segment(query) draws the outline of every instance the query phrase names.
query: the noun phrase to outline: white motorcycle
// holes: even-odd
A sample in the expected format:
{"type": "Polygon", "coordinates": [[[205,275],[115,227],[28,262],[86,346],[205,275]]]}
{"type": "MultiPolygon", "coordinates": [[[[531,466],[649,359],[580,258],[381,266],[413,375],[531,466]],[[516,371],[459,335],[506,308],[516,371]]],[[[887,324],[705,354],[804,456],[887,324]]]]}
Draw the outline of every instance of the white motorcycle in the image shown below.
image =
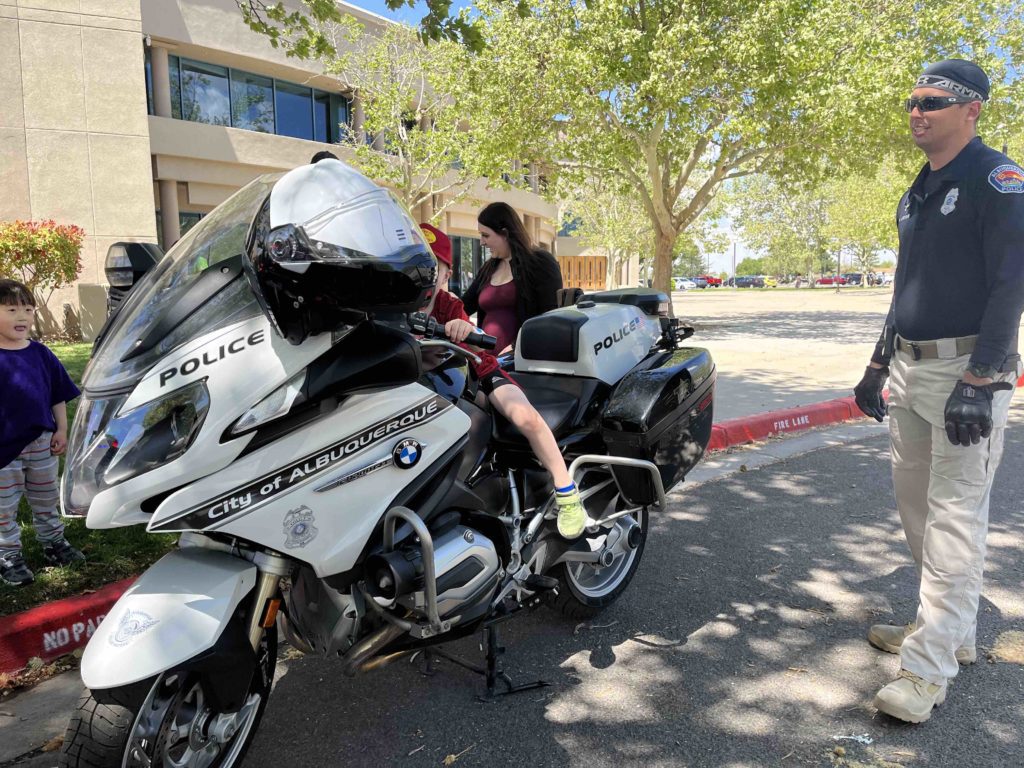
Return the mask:
{"type": "Polygon", "coordinates": [[[711,435],[715,367],[707,351],[682,344],[691,331],[666,317],[666,296],[642,289],[599,293],[524,323],[516,347],[513,374],[552,429],[568,460],[589,514],[586,533],[573,542],[557,536],[551,481],[513,426],[478,405],[465,362],[474,354],[443,339],[431,320],[413,313],[429,300],[437,266],[417,227],[391,195],[339,161],[329,160],[251,182],[192,229],[132,291],[102,333],[85,376],[62,485],[62,509],[96,529],[141,524],[154,533],[178,532],[180,544],[143,574],[110,611],[85,650],[80,670],[87,689],[70,723],[61,754],[61,766],[237,766],[251,743],[271,691],[279,634],[301,653],[338,656],[349,675],[392,653],[433,646],[479,631],[486,632],[488,694],[518,690],[500,669],[495,625],[541,602],[573,617],[592,616],[621,596],[639,566],[648,530],[648,513],[701,457],[711,435]],[[448,359],[426,374],[420,360],[429,346],[448,359]]]}

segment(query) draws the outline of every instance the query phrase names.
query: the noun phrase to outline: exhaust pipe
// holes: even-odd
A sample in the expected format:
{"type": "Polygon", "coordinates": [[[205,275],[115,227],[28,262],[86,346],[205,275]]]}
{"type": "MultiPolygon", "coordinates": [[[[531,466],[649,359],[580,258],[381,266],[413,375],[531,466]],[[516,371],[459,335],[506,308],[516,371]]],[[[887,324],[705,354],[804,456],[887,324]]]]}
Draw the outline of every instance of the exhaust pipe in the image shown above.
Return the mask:
{"type": "Polygon", "coordinates": [[[343,673],[348,677],[354,677],[362,665],[378,652],[404,633],[402,629],[390,623],[385,625],[358,642],[346,655],[343,667],[343,673]]]}

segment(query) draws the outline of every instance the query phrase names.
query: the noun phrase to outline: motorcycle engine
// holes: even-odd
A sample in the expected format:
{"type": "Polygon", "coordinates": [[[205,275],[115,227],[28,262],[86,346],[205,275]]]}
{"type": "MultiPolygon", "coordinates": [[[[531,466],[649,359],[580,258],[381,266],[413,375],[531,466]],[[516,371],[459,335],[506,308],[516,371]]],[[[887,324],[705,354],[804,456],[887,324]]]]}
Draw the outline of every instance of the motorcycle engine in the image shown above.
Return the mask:
{"type": "MultiPolygon", "coordinates": [[[[457,513],[449,513],[431,524],[438,600],[438,614],[443,620],[458,615],[460,624],[477,618],[486,611],[498,583],[501,564],[496,548],[491,540],[478,531],[461,524],[457,513]]],[[[418,541],[411,537],[390,552],[375,555],[368,559],[366,566],[368,591],[373,596],[421,614],[425,606],[417,596],[424,588],[423,549],[418,541]]]]}

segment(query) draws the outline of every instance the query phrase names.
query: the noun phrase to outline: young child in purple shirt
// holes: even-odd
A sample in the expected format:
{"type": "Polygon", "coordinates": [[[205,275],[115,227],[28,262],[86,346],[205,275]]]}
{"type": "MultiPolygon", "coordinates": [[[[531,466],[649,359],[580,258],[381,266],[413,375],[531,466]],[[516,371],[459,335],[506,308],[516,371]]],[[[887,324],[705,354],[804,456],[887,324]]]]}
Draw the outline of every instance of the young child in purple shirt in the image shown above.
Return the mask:
{"type": "Polygon", "coordinates": [[[28,339],[35,312],[35,301],[30,289],[15,280],[0,279],[0,438],[0,580],[10,586],[23,586],[35,580],[22,555],[17,510],[22,495],[26,496],[32,510],[34,527],[48,565],[66,566],[86,558],[64,538],[64,528],[59,513],[58,456],[65,451],[67,444],[66,402],[81,394],[55,355],[44,344],[28,339]]]}

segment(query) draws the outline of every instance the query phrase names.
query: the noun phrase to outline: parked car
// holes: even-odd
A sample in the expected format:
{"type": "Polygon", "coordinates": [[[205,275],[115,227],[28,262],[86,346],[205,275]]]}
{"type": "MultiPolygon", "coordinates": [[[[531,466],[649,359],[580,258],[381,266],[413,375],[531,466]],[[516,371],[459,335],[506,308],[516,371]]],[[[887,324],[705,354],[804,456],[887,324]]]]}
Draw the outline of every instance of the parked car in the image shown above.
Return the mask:
{"type": "Polygon", "coordinates": [[[706,278],[702,276],[696,276],[689,279],[695,284],[698,289],[703,289],[708,287],[708,283],[706,278]]]}
{"type": "Polygon", "coordinates": [[[778,286],[778,280],[773,276],[764,276],[761,278],[765,287],[773,288],[778,286]]]}
{"type": "Polygon", "coordinates": [[[845,273],[841,276],[846,279],[846,284],[853,286],[861,286],[866,284],[866,276],[862,273],[845,273]]]}
{"type": "Polygon", "coordinates": [[[728,280],[727,285],[731,287],[744,288],[751,288],[755,287],[759,288],[763,288],[765,284],[763,278],[756,276],[736,276],[728,280]]]}
{"type": "Polygon", "coordinates": [[[721,278],[710,275],[702,275],[697,279],[702,279],[706,281],[706,285],[709,287],[720,287],[723,283],[721,278]]]}
{"type": "Polygon", "coordinates": [[[846,278],[840,275],[823,275],[814,282],[815,286],[831,286],[835,285],[842,286],[847,284],[846,278]]]}
{"type": "Polygon", "coordinates": [[[675,290],[693,290],[697,288],[697,284],[688,278],[682,277],[673,278],[675,290]]]}

